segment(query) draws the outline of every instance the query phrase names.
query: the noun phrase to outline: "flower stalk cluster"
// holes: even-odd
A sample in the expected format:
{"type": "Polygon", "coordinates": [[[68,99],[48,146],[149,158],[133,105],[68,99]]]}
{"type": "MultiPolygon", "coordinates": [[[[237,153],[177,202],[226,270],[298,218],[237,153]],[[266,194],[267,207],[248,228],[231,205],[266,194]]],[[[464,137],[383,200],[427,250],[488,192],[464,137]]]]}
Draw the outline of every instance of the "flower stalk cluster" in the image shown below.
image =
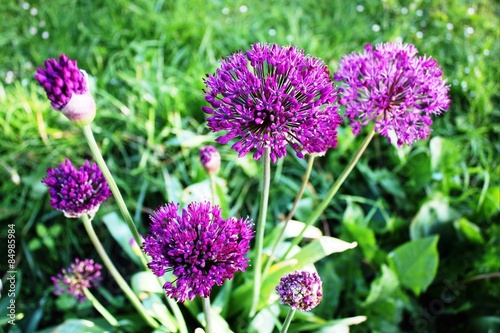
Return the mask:
{"type": "MultiPolygon", "coordinates": [[[[114,265],[97,237],[91,222],[102,202],[113,195],[132,234],[145,268],[161,279],[168,272],[172,277],[162,284],[182,333],[188,331],[176,302],[192,301],[197,296],[203,298],[203,307],[206,317],[206,332],[212,333],[216,331],[210,306],[210,296],[214,286],[221,286],[238,272],[245,272],[249,265],[248,253],[251,241],[255,235],[253,291],[249,315],[253,318],[259,309],[262,283],[271,267],[278,243],[273,245],[271,257],[263,271],[263,244],[266,228],[271,176],[271,163],[287,156],[287,149],[293,150],[298,158],[310,157],[303,185],[286,220],[290,220],[306,187],[316,156],[321,156],[337,146],[337,129],[344,119],[338,113],[339,104],[345,106],[345,114],[356,136],[364,126],[371,126],[368,135],[322,201],[311,214],[302,231],[292,242],[282,259],[286,258],[292,248],[301,241],[305,230],[319,218],[352,170],[377,132],[399,146],[412,144],[431,135],[432,116],[441,114],[449,108],[449,88],[435,59],[425,56],[417,56],[417,50],[412,44],[390,43],[366,46],[364,52],[350,54],[341,59],[338,70],[332,77],[325,63],[293,46],[284,47],[276,44],[255,43],[245,52],[237,52],[223,59],[215,73],[205,77],[205,100],[211,105],[201,108],[207,115],[207,127],[214,132],[221,132],[215,141],[220,144],[227,144],[242,157],[253,151],[253,159],[263,160],[259,214],[256,234],[249,218],[223,218],[221,210],[216,204],[215,178],[221,167],[221,156],[214,146],[205,146],[200,151],[200,162],[210,178],[212,202],[190,202],[182,210],[179,203],[170,202],[157,208],[150,217],[150,233],[142,240],[127,207],[94,139],[90,125],[95,116],[95,103],[89,91],[86,73],[78,69],[77,63],[65,55],[45,61],[45,68],[39,66],[35,78],[44,89],[53,108],[60,111],[71,121],[81,126],[97,165],[87,161],[77,170],[68,159],[55,168],[49,168],[43,182],[49,189],[51,205],[69,218],[81,218],[92,242],[108,270],[138,312],[151,327],[158,328],[159,324],[146,309],[114,265]]],[[[296,311],[310,311],[320,303],[322,296],[322,282],[316,272],[296,271],[282,277],[276,289],[282,304],[291,307],[280,332],[286,332],[296,311]]],[[[56,294],[70,293],[80,302],[88,298],[114,327],[119,324],[88,290],[98,285],[101,278],[101,266],[91,260],[77,261],[52,279],[56,294]]]]}

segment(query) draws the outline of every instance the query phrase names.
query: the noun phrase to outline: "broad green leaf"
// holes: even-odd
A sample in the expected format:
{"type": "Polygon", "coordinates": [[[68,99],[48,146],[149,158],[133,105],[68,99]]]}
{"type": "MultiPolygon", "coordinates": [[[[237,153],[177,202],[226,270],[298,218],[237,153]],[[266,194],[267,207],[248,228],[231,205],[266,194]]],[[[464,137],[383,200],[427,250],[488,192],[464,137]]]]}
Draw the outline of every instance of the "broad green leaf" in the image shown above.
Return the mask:
{"type": "Polygon", "coordinates": [[[352,223],[344,223],[343,225],[348,232],[358,243],[365,257],[368,261],[372,261],[378,249],[376,241],[375,234],[372,229],[368,228],[368,227],[352,223]]]}
{"type": "Polygon", "coordinates": [[[67,332],[76,333],[99,333],[110,332],[102,328],[97,325],[91,321],[83,319],[68,319],[61,324],[55,327],[52,327],[42,331],[39,331],[39,333],[69,333],[67,332]]]}
{"type": "Polygon", "coordinates": [[[469,221],[465,218],[461,218],[453,222],[455,228],[460,235],[458,236],[466,239],[471,242],[480,244],[484,244],[484,240],[481,234],[480,228],[475,224],[469,221]]]}
{"type": "MultiPolygon", "coordinates": [[[[361,324],[367,320],[367,316],[355,316],[357,317],[352,317],[340,319],[325,321],[321,319],[316,320],[315,322],[301,322],[293,325],[293,332],[303,332],[330,333],[349,333],[350,331],[349,326],[361,324]]],[[[306,318],[310,321],[311,321],[311,318],[306,318]]]]}
{"type": "Polygon", "coordinates": [[[348,198],[346,201],[347,205],[343,215],[343,223],[345,224],[347,223],[359,225],[364,225],[365,223],[365,216],[363,210],[360,205],[352,202],[352,199],[348,198]]]}
{"type": "Polygon", "coordinates": [[[439,260],[439,255],[437,250],[438,236],[434,236],[415,240],[408,242],[400,246],[388,254],[388,260],[390,268],[395,272],[399,279],[400,284],[412,290],[417,296],[431,284],[437,272],[439,260]]]}
{"type": "Polygon", "coordinates": [[[500,186],[489,187],[485,193],[484,200],[481,206],[481,211],[487,218],[491,218],[496,214],[500,213],[500,186]]]}
{"type": "MultiPolygon", "coordinates": [[[[274,264],[271,268],[268,274],[264,280],[261,287],[261,292],[258,309],[270,304],[274,303],[277,299],[270,299],[274,289],[283,275],[293,271],[302,269],[307,266],[312,265],[316,262],[328,256],[333,253],[338,253],[357,247],[357,242],[349,243],[333,237],[326,236],[322,236],[303,247],[300,251],[284,261],[274,264]]],[[[251,299],[253,281],[249,280],[234,291],[230,309],[230,315],[236,313],[240,312],[247,306],[251,299]]]]}
{"type": "Polygon", "coordinates": [[[154,317],[164,326],[166,327],[169,332],[177,332],[177,326],[176,321],[158,294],[153,293],[148,297],[142,301],[147,311],[154,317]]]}
{"type": "Polygon", "coordinates": [[[382,267],[382,274],[371,283],[370,287],[370,291],[366,299],[362,305],[365,306],[392,298],[395,293],[399,288],[399,283],[398,278],[395,273],[384,264],[383,263],[382,267]]]}
{"type": "MultiPolygon", "coordinates": [[[[131,244],[133,240],[133,237],[130,230],[124,220],[115,212],[112,212],[105,215],[102,219],[107,228],[109,232],[128,256],[135,262],[140,265],[140,260],[138,256],[141,253],[135,253],[131,244]]],[[[141,250],[137,247],[138,251],[141,250]]]]}
{"type": "Polygon", "coordinates": [[[138,294],[142,292],[153,293],[157,293],[162,294],[163,290],[157,276],[156,276],[150,271],[146,271],[144,272],[139,272],[133,275],[131,279],[131,286],[135,294],[138,294]]]}
{"type": "Polygon", "coordinates": [[[448,197],[438,192],[433,195],[429,201],[422,205],[417,214],[413,219],[410,226],[410,235],[411,239],[416,239],[426,237],[438,233],[451,226],[452,222],[460,217],[460,214],[450,206],[448,197]]]}
{"type": "MultiPolygon", "coordinates": [[[[283,240],[296,237],[301,233],[306,223],[294,220],[290,220],[285,229],[283,236],[283,240]]],[[[285,225],[284,222],[280,222],[279,224],[275,226],[271,232],[265,237],[264,242],[265,247],[274,245],[282,231],[285,225]]],[[[308,226],[303,236],[306,239],[317,239],[323,235],[320,229],[314,226],[308,226]]]]}
{"type": "Polygon", "coordinates": [[[257,313],[250,323],[248,327],[248,333],[272,333],[274,328],[276,325],[276,321],[279,316],[280,312],[280,306],[276,303],[263,309],[257,313]]]}

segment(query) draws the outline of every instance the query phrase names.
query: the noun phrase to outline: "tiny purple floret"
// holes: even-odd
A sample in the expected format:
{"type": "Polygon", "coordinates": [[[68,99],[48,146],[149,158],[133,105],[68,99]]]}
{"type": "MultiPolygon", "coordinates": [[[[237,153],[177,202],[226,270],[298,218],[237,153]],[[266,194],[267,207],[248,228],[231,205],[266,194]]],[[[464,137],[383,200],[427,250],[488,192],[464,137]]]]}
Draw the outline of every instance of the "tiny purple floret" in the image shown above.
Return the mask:
{"type": "Polygon", "coordinates": [[[250,220],[233,218],[223,219],[219,207],[213,206],[208,202],[200,203],[192,202],[178,215],[179,206],[171,202],[158,208],[154,215],[150,216],[152,222],[150,228],[151,234],[145,237],[143,251],[151,257],[151,261],[148,265],[155,275],[161,277],[167,272],[172,272],[176,279],[172,282],[166,282],[163,287],[167,295],[181,302],[192,299],[196,296],[209,297],[212,288],[215,284],[221,286],[226,279],[231,279],[236,271],[245,271],[249,261],[245,256],[250,247],[250,241],[254,235],[253,226],[250,220]]]}

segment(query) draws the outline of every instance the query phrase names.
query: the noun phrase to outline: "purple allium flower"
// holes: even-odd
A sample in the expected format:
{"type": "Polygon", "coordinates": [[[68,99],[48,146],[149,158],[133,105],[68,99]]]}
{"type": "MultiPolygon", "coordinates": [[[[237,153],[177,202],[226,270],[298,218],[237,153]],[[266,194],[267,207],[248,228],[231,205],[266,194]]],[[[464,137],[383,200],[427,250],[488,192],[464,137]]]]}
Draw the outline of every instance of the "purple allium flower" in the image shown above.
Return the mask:
{"type": "Polygon", "coordinates": [[[290,273],[281,277],[279,285],[275,289],[279,292],[279,296],[282,304],[288,305],[293,309],[297,309],[301,311],[310,311],[320,303],[322,296],[322,283],[320,278],[315,272],[301,271],[295,271],[294,273],[290,273]]]}
{"type": "Polygon", "coordinates": [[[207,146],[200,149],[200,161],[202,165],[208,174],[216,174],[220,169],[221,161],[221,157],[218,151],[215,147],[211,146],[207,146]]]}
{"type": "Polygon", "coordinates": [[[50,203],[54,209],[62,211],[67,218],[77,218],[84,214],[94,216],[102,202],[112,196],[107,183],[99,167],[95,164],[90,165],[87,159],[84,165],[77,171],[68,158],[62,163],[56,169],[50,168],[47,171],[48,176],[41,181],[49,187],[50,203]]]}
{"type": "Polygon", "coordinates": [[[178,214],[178,205],[171,203],[159,207],[151,218],[151,234],[146,237],[143,246],[144,252],[153,258],[148,265],[155,274],[160,277],[170,270],[176,276],[176,280],[172,282],[166,282],[163,287],[167,295],[182,303],[187,299],[192,300],[195,296],[208,297],[214,284],[221,286],[226,279],[231,279],[236,271],[245,271],[249,261],[245,256],[249,249],[250,241],[254,234],[251,221],[247,219],[236,219],[231,217],[225,220],[221,218],[221,211],[218,206],[213,206],[208,202],[202,203],[192,203],[182,210],[182,215],[178,214]]]}
{"type": "Polygon", "coordinates": [[[337,146],[337,127],[343,120],[338,114],[338,107],[336,103],[336,92],[327,67],[324,62],[309,55],[304,55],[304,51],[292,46],[284,47],[277,45],[262,44],[256,43],[246,53],[238,52],[222,60],[219,68],[214,75],[207,75],[205,95],[206,100],[213,107],[202,107],[203,111],[211,116],[207,118],[208,126],[214,132],[224,130],[228,133],[217,138],[216,142],[224,144],[235,138],[239,140],[231,146],[242,157],[255,148],[254,159],[260,159],[266,147],[270,147],[272,161],[285,156],[287,143],[291,146],[301,158],[307,153],[320,153],[337,146]]]}
{"type": "Polygon", "coordinates": [[[87,299],[83,290],[98,286],[100,281],[102,280],[101,273],[102,266],[89,259],[81,261],[77,258],[74,263],[71,264],[70,268],[66,269],[62,269],[62,272],[50,278],[54,285],[54,295],[71,294],[80,302],[82,302],[87,299]]]}
{"type": "Polygon", "coordinates": [[[89,91],[87,85],[86,73],[80,70],[77,66],[77,61],[69,59],[66,55],[62,54],[58,59],[49,59],[44,62],[46,68],[38,67],[35,78],[45,90],[47,96],[51,102],[53,108],[62,112],[71,121],[83,126],[92,122],[96,113],[95,101],[89,91]]]}
{"type": "Polygon", "coordinates": [[[450,100],[448,96],[449,87],[442,77],[442,72],[436,60],[430,57],[423,56],[417,57],[417,50],[412,44],[390,43],[376,44],[375,50],[371,45],[367,45],[364,52],[349,54],[341,59],[335,79],[344,83],[343,87],[338,90],[341,94],[340,103],[347,106],[345,116],[351,120],[351,126],[355,135],[366,125],[371,121],[375,121],[375,131],[386,137],[391,141],[391,136],[397,137],[397,144],[401,147],[404,143],[411,144],[420,139],[428,138],[432,121],[430,114],[440,114],[449,108],[450,100]]]}

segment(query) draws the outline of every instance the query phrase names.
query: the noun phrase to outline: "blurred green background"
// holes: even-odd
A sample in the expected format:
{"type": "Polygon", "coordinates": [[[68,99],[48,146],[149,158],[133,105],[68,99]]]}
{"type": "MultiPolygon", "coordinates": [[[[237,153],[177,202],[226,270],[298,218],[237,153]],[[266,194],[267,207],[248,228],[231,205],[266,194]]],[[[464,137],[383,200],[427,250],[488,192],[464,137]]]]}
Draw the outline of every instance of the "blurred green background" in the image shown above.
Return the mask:
{"type": "MultiPolygon", "coordinates": [[[[435,119],[431,139],[398,150],[378,135],[318,224],[328,234],[360,244],[357,249],[324,260],[317,266],[325,284],[325,299],[316,312],[326,320],[366,314],[368,321],[350,329],[354,332],[485,332],[487,328],[500,333],[500,228],[498,224],[500,195],[500,144],[498,137],[500,130],[500,57],[499,4],[495,0],[347,1],[256,1],[148,1],[100,0],[5,1],[0,2],[0,219],[2,240],[7,232],[7,224],[16,223],[18,271],[17,312],[24,315],[17,328],[29,332],[62,322],[63,318],[93,316],[92,308],[52,297],[50,278],[77,257],[96,257],[79,221],[67,219],[50,207],[47,190],[40,182],[49,166],[54,167],[68,156],[76,165],[91,157],[81,131],[53,109],[33,77],[44,60],[65,53],[89,73],[99,112],[93,125],[95,136],[141,231],[147,233],[148,213],[166,201],[186,201],[206,177],[198,162],[199,146],[213,143],[214,136],[204,125],[203,77],[217,68],[219,59],[256,42],[292,44],[325,61],[333,74],[342,55],[360,51],[365,44],[399,40],[416,45],[420,55],[430,55],[438,60],[450,85],[452,104],[444,116],[435,119]],[[429,288],[417,293],[393,278],[387,270],[392,250],[411,240],[438,234],[439,269],[429,288]],[[461,286],[453,301],[438,303],[449,283],[461,286]]],[[[238,160],[228,146],[217,146],[222,153],[223,204],[231,214],[256,217],[259,164],[249,157],[238,160]]],[[[339,147],[317,161],[307,192],[295,217],[304,221],[346,164],[364,136],[353,137],[345,122],[339,134],[339,147]]],[[[273,182],[268,221],[279,221],[290,207],[307,164],[292,153],[273,167],[273,182]]],[[[106,246],[126,272],[134,270],[99,220],[117,209],[109,199],[95,219],[106,246]]],[[[130,306],[112,292],[100,291],[105,303],[118,314],[130,313],[130,306]]],[[[0,264],[4,284],[5,263],[0,264]]]]}

